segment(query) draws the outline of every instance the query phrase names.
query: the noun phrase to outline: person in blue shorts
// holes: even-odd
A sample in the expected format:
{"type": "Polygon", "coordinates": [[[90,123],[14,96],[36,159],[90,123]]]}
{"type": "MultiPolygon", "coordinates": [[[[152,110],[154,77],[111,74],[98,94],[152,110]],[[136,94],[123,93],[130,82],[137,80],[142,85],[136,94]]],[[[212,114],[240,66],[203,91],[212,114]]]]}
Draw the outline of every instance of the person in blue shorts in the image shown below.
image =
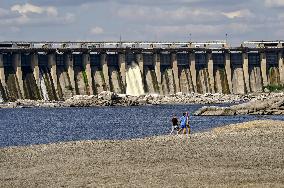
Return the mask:
{"type": "Polygon", "coordinates": [[[187,135],[190,135],[190,129],[189,118],[189,114],[190,113],[186,112],[186,123],[187,131],[187,135]]]}
{"type": "Polygon", "coordinates": [[[184,132],[182,133],[185,134],[186,134],[186,125],[187,121],[186,112],[185,114],[184,112],[182,117],[180,117],[180,129],[178,133],[184,132]]]}

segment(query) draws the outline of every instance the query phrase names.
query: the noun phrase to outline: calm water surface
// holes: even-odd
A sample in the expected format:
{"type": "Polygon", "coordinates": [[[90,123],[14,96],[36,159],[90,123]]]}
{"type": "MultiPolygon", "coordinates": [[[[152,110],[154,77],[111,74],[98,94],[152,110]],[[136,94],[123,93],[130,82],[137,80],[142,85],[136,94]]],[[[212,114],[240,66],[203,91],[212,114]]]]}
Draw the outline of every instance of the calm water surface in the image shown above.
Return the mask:
{"type": "MultiPolygon", "coordinates": [[[[16,146],[36,144],[51,143],[63,141],[88,140],[92,140],[113,139],[111,140],[124,139],[141,138],[151,136],[168,134],[171,129],[170,119],[173,113],[180,114],[185,111],[193,112],[202,106],[198,105],[161,105],[159,106],[121,107],[105,107],[83,108],[36,108],[14,109],[0,109],[0,147],[11,146],[16,146]]],[[[241,122],[258,119],[275,119],[284,120],[284,116],[217,116],[209,117],[191,116],[191,125],[193,133],[204,131],[220,126],[228,124],[241,122]]]]}

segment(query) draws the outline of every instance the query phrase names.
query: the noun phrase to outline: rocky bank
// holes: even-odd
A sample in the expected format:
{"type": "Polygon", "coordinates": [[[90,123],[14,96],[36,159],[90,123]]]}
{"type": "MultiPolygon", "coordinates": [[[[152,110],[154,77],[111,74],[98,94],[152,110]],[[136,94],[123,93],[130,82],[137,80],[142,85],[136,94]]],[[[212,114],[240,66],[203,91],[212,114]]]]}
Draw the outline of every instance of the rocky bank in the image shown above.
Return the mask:
{"type": "Polygon", "coordinates": [[[156,94],[143,95],[139,96],[133,96],[122,94],[118,94],[111,92],[103,92],[98,95],[93,95],[89,96],[85,95],[78,95],[70,98],[64,101],[45,101],[41,100],[37,101],[31,100],[18,100],[14,102],[8,102],[0,104],[0,108],[6,108],[39,107],[81,107],[104,106],[131,106],[148,105],[171,104],[210,104],[233,103],[240,103],[249,101],[253,99],[269,99],[283,95],[283,93],[261,93],[242,95],[230,95],[215,93],[217,94],[201,94],[193,93],[187,94],[179,93],[172,95],[165,96],[156,94]]]}
{"type": "Polygon", "coordinates": [[[254,98],[250,101],[245,103],[234,105],[227,107],[209,106],[205,106],[195,112],[195,115],[205,115],[209,116],[224,115],[243,115],[247,114],[256,115],[284,115],[284,94],[282,93],[278,93],[280,94],[275,94],[269,97],[260,97],[254,98]]]}

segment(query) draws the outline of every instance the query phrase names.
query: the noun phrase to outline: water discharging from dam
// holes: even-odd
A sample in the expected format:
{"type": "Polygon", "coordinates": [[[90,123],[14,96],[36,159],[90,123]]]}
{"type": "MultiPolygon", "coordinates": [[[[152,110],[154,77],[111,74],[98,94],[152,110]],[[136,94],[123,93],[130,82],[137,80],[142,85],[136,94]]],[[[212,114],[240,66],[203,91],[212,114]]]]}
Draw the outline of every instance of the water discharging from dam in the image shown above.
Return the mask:
{"type": "Polygon", "coordinates": [[[130,66],[127,67],[126,78],[127,87],[126,88],[126,94],[130,95],[139,96],[137,95],[142,95],[145,93],[144,90],[143,85],[141,72],[139,67],[136,63],[132,62],[130,66]]]}
{"type": "Polygon", "coordinates": [[[44,80],[42,72],[40,71],[39,73],[40,87],[43,99],[45,100],[49,100],[49,98],[46,85],[44,80]]]}
{"type": "MultiPolygon", "coordinates": [[[[3,100],[1,88],[0,89],[0,103],[4,101],[3,100]]],[[[1,85],[0,84],[0,86],[1,86],[1,85]]]]}
{"type": "Polygon", "coordinates": [[[0,103],[4,102],[5,95],[5,91],[3,86],[0,80],[0,103]]]}

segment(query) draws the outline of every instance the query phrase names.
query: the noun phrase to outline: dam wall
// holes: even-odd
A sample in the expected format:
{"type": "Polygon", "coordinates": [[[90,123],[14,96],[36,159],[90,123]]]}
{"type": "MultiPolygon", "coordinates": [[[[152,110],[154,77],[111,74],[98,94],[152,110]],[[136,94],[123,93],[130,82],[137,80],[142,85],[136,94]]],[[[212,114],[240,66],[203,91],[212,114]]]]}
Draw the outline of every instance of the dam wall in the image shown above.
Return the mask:
{"type": "Polygon", "coordinates": [[[39,47],[23,46],[7,46],[0,42],[0,101],[14,101],[18,99],[47,100],[64,100],[75,95],[89,95],[98,94],[103,91],[111,91],[124,94],[137,95],[152,93],[167,95],[180,92],[185,93],[209,93],[242,94],[258,92],[262,92],[265,86],[272,85],[284,85],[284,77],[283,46],[272,48],[247,47],[229,48],[225,46],[214,48],[206,46],[180,46],[156,47],[150,44],[146,47],[137,46],[125,47],[121,46],[109,47],[95,46],[71,47],[61,47],[43,46],[39,47]]]}

